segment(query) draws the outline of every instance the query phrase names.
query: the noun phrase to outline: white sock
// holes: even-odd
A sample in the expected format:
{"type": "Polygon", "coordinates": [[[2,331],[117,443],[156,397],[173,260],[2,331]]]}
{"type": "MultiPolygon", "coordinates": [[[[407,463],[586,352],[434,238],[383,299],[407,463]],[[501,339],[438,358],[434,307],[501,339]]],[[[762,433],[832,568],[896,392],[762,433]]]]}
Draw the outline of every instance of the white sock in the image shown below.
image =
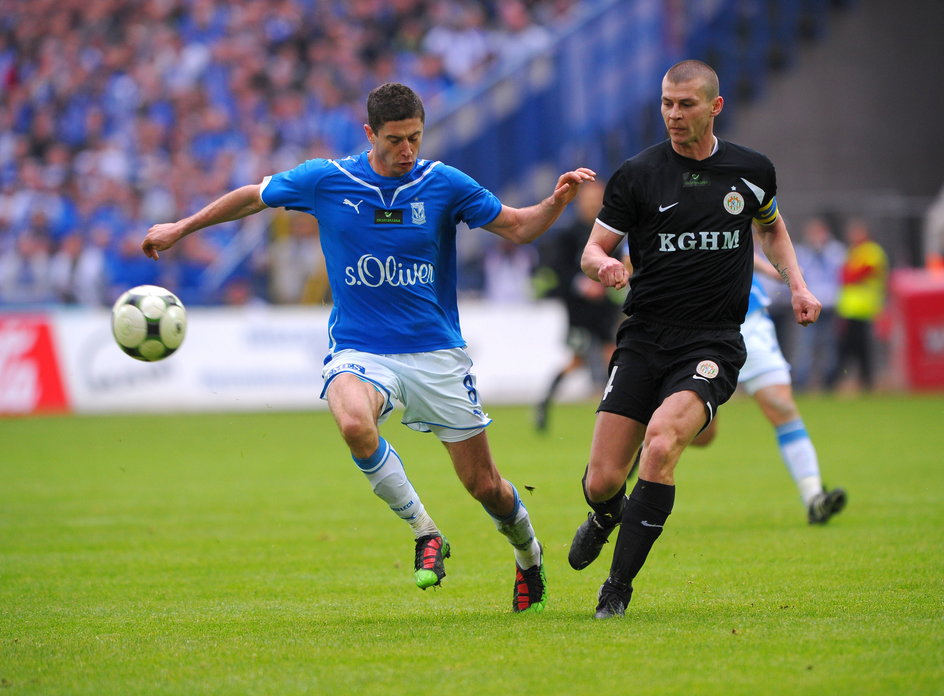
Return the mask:
{"type": "Polygon", "coordinates": [[[776,428],[777,439],[782,457],[800,493],[804,505],[808,506],[813,497],[822,491],[822,485],[818,463],[817,453],[801,419],[797,419],[776,428]]]}
{"type": "Polygon", "coordinates": [[[410,524],[416,538],[431,534],[439,534],[438,528],[427,513],[418,495],[406,475],[402,461],[395,449],[381,437],[378,449],[368,459],[360,459],[353,457],[355,463],[371,484],[374,493],[384,501],[397,516],[410,524]]]}
{"type": "Polygon", "coordinates": [[[527,509],[521,501],[516,488],[512,486],[514,494],[515,506],[509,515],[501,517],[489,513],[495,522],[498,531],[505,535],[513,546],[517,565],[524,570],[539,564],[541,560],[541,550],[533,529],[527,509]]]}

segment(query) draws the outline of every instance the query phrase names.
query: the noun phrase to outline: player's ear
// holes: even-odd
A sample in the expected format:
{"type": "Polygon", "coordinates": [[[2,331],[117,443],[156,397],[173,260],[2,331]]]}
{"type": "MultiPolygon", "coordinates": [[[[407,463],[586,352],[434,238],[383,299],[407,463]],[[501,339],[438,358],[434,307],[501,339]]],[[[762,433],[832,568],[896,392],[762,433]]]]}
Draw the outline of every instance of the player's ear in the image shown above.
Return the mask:
{"type": "Polygon", "coordinates": [[[372,147],[376,138],[376,135],[371,128],[369,124],[364,124],[363,126],[365,134],[372,147]]]}
{"type": "Polygon", "coordinates": [[[715,117],[719,115],[723,109],[724,101],[723,97],[719,95],[719,96],[712,100],[711,116],[715,117]]]}

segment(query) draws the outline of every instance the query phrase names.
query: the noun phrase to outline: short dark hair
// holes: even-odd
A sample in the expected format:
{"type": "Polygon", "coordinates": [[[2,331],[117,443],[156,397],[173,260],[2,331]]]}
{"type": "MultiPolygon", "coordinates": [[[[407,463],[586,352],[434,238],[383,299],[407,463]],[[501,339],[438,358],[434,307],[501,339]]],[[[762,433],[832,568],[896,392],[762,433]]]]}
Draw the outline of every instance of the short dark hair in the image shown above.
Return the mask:
{"type": "Polygon", "coordinates": [[[410,88],[400,83],[385,83],[373,89],[368,95],[367,102],[368,125],[376,134],[386,122],[418,118],[425,123],[425,112],[422,101],[418,95],[410,88]]]}
{"type": "Polygon", "coordinates": [[[713,68],[702,61],[690,59],[674,64],[667,72],[665,77],[671,84],[677,84],[697,79],[702,81],[706,96],[710,101],[720,95],[719,80],[717,74],[713,68]]]}

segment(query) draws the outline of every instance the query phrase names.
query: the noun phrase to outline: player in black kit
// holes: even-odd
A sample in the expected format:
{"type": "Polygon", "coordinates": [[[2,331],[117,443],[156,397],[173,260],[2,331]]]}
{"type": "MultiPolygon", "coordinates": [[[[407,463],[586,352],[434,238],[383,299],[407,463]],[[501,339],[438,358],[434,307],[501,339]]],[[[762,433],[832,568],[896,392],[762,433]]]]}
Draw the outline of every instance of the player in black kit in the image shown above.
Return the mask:
{"type": "Polygon", "coordinates": [[[584,273],[608,287],[620,288],[628,284],[628,268],[609,253],[626,239],[634,272],[623,311],[628,317],[619,328],[606,386],[599,406],[582,490],[592,512],[576,532],[569,554],[569,563],[579,571],[597,558],[613,529],[620,526],[609,575],[600,590],[595,618],[622,617],[631,597],[633,581],[672,510],[675,496],[674,471],[683,449],[707,425],[736,388],[738,373],[747,355],[739,328],[747,310],[753,263],[752,227],[758,231],[762,250],[789,286],[796,321],[804,326],[817,319],[822,306],[805,285],[786,226],[777,211],[775,168],[764,155],[713,136],[713,122],[724,106],[715,70],[699,61],[687,60],[673,66],[663,77],[661,107],[669,138],[623,163],[607,183],[602,208],[589,236],[581,261],[584,273]],[[630,496],[625,496],[627,476],[641,446],[638,479],[630,496]]]}

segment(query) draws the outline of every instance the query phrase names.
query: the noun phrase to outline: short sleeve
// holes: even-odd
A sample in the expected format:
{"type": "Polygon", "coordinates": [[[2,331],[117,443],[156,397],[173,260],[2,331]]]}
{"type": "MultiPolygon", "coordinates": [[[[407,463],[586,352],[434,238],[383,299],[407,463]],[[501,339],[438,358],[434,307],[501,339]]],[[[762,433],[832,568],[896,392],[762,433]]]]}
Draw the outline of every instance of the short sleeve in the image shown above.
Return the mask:
{"type": "Polygon", "coordinates": [[[292,169],[275,174],[263,180],[261,195],[263,202],[270,207],[284,207],[288,209],[312,212],[311,207],[314,192],[321,177],[328,171],[330,164],[327,160],[319,159],[314,159],[306,161],[292,169]]]}
{"type": "Polygon", "coordinates": [[[501,211],[501,202],[492,192],[482,186],[468,175],[452,167],[447,167],[456,196],[455,212],[458,219],[465,222],[470,228],[482,227],[493,221],[501,211]]]}

